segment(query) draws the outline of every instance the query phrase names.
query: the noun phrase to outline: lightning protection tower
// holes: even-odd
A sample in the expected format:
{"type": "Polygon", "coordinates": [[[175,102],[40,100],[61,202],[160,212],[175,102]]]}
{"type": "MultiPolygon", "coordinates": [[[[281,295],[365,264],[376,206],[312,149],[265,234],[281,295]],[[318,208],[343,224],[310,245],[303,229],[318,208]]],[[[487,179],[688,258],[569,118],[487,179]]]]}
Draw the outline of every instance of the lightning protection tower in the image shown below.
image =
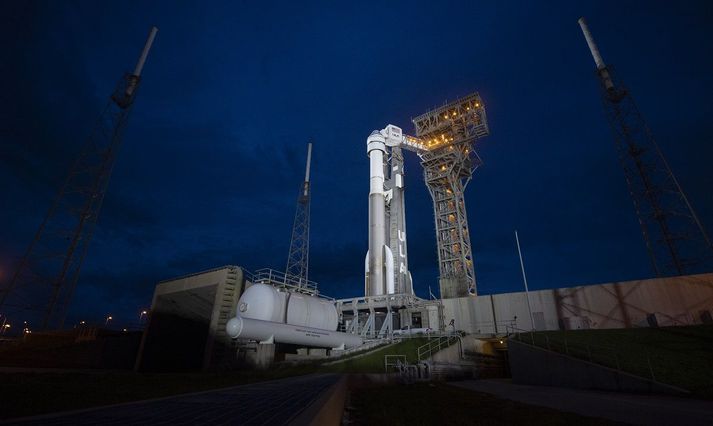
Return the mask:
{"type": "Polygon", "coordinates": [[[604,109],[613,133],[622,166],[654,271],[657,276],[682,275],[710,269],[713,258],[713,247],[705,230],[676,179],[628,89],[618,80],[612,67],[604,63],[584,18],[578,20],[597,67],[597,76],[600,83],[604,109]]]}
{"type": "Polygon", "coordinates": [[[152,27],[133,73],[126,73],[120,80],[95,126],[85,146],[70,171],[34,238],[7,287],[0,296],[0,311],[14,313],[18,320],[26,318],[39,320],[42,328],[62,327],[97,220],[116,158],[141,79],[141,73],[158,28],[152,27]]]}
{"type": "Polygon", "coordinates": [[[309,255],[310,201],[310,169],[311,163],[312,143],[308,143],[305,177],[297,201],[297,206],[293,226],[286,270],[286,274],[295,280],[299,282],[299,286],[307,285],[308,279],[309,255]]]}
{"type": "Polygon", "coordinates": [[[427,148],[417,150],[424,172],[424,179],[433,201],[439,268],[439,281],[441,298],[452,298],[477,294],[476,283],[464,194],[465,189],[475,169],[482,163],[474,148],[474,141],[489,134],[489,130],[484,105],[477,92],[419,116],[413,119],[416,135],[427,148]]]}

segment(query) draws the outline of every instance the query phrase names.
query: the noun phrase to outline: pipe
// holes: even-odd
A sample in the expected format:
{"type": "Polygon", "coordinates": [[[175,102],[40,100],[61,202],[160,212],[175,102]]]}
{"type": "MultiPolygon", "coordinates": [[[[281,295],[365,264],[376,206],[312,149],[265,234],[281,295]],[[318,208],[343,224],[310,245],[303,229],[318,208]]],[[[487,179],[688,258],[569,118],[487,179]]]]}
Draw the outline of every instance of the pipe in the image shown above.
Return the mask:
{"type": "Polygon", "coordinates": [[[580,17],[578,21],[587,43],[595,63],[597,67],[597,69],[601,70],[605,68],[606,66],[595,42],[592,36],[584,17],[580,17]]]}
{"type": "Polygon", "coordinates": [[[137,77],[140,77],[142,70],[155,37],[158,30],[157,27],[153,26],[150,31],[147,39],[141,54],[138,60],[134,70],[133,75],[137,77]]]}
{"type": "Polygon", "coordinates": [[[584,35],[597,68],[601,79],[606,89],[610,90],[614,89],[614,85],[611,79],[611,77],[590,31],[584,17],[580,17],[578,22],[584,35]]]}
{"type": "Polygon", "coordinates": [[[310,178],[311,154],[312,156],[312,145],[311,141],[308,145],[307,161],[306,165],[305,182],[309,182],[310,178]]]}
{"type": "Polygon", "coordinates": [[[327,348],[337,348],[344,349],[359,346],[363,343],[362,338],[357,335],[313,328],[253,319],[236,316],[228,321],[226,325],[226,331],[229,336],[234,339],[240,338],[262,342],[281,343],[327,348]]]}
{"type": "Polygon", "coordinates": [[[518,252],[521,268],[525,290],[529,314],[531,322],[531,329],[534,330],[535,328],[534,322],[530,300],[527,280],[522,256],[521,251],[519,239],[517,229],[515,232],[516,241],[518,252]]]}

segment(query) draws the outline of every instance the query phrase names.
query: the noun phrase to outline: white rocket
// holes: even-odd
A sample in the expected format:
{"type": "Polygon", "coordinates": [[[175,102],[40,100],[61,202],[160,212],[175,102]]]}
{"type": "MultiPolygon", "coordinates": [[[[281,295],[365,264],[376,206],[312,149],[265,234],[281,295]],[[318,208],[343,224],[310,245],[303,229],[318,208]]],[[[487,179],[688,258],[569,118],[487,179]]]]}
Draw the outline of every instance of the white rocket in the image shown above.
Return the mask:
{"type": "MultiPolygon", "coordinates": [[[[399,147],[404,141],[404,137],[400,128],[390,125],[380,131],[374,131],[367,139],[367,153],[370,160],[369,222],[369,246],[365,260],[365,296],[372,296],[408,292],[412,292],[410,274],[405,266],[399,270],[407,279],[408,285],[403,288],[396,288],[395,257],[386,240],[390,230],[386,218],[386,202],[393,194],[394,190],[399,191],[398,206],[392,206],[391,214],[403,215],[403,169],[395,170],[392,179],[395,187],[387,191],[385,187],[385,167],[389,166],[385,160],[388,154],[387,147],[399,147]]],[[[400,246],[405,247],[405,229],[396,229],[400,246]]],[[[399,256],[403,255],[404,259],[399,258],[399,265],[406,265],[405,249],[399,251],[399,256]]],[[[397,221],[403,226],[405,220],[397,221]]]]}

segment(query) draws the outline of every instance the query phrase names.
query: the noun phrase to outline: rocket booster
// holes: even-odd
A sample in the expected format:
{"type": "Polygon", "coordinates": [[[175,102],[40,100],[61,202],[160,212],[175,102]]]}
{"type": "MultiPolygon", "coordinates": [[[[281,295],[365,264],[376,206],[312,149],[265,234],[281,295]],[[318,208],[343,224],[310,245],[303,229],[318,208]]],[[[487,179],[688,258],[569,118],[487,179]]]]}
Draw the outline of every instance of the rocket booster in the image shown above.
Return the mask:
{"type": "Polygon", "coordinates": [[[384,183],[384,157],[386,153],[386,143],[385,136],[378,131],[374,131],[367,139],[367,153],[370,160],[369,223],[368,235],[369,239],[369,247],[365,261],[365,295],[372,296],[394,293],[394,259],[391,250],[386,244],[385,196],[384,183]]]}

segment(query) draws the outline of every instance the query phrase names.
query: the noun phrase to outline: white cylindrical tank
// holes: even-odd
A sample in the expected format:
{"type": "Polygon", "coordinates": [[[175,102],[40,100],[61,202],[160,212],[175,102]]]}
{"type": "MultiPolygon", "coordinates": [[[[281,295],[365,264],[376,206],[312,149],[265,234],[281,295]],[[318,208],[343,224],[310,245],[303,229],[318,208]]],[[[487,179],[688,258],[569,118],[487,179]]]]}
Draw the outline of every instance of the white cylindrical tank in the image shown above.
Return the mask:
{"type": "Polygon", "coordinates": [[[287,308],[287,324],[298,325],[320,329],[333,331],[337,329],[338,325],[338,315],[334,303],[328,300],[297,293],[292,293],[289,298],[287,308]]]}
{"type": "Polygon", "coordinates": [[[238,316],[228,321],[226,331],[231,338],[238,338],[254,340],[262,342],[274,342],[328,348],[339,348],[344,349],[358,346],[362,344],[362,338],[357,335],[308,327],[244,318],[238,316]]]}
{"type": "Polygon", "coordinates": [[[333,331],[338,328],[338,314],[334,303],[330,300],[298,293],[292,293],[285,291],[281,291],[270,285],[264,284],[255,284],[245,290],[238,303],[237,315],[246,318],[315,328],[333,331]]]}
{"type": "Polygon", "coordinates": [[[285,312],[288,293],[279,291],[274,286],[263,284],[255,284],[247,288],[239,300],[237,309],[240,316],[247,318],[265,321],[280,322],[285,322],[285,312]]]}

